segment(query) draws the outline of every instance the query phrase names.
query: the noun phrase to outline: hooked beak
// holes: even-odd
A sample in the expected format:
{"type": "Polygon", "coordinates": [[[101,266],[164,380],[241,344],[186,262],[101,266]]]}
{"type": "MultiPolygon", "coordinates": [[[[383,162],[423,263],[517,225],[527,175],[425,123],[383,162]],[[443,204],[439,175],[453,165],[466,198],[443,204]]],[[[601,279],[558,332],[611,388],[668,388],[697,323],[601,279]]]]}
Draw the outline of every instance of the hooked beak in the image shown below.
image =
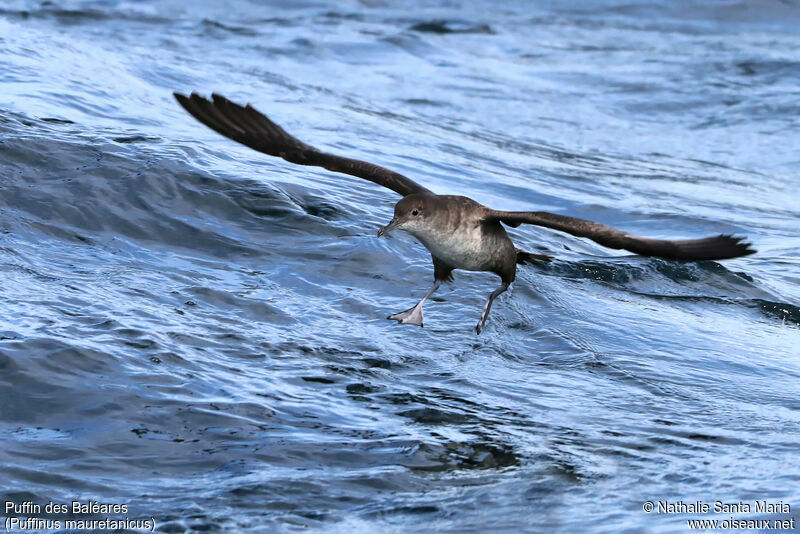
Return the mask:
{"type": "Polygon", "coordinates": [[[401,225],[401,222],[397,218],[393,218],[390,223],[383,227],[378,231],[377,236],[380,237],[401,225]]]}

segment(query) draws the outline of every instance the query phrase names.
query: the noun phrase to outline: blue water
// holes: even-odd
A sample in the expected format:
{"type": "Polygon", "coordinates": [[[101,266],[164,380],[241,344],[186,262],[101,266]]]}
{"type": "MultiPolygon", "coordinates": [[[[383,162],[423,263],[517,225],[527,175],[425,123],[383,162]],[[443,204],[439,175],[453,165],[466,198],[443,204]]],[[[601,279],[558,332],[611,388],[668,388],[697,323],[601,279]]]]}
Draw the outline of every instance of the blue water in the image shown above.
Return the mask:
{"type": "Polygon", "coordinates": [[[512,7],[500,2],[411,1],[401,8],[382,2],[10,0],[0,7],[0,490],[3,501],[126,503],[131,519],[155,517],[159,531],[290,532],[687,532],[687,514],[644,513],[644,501],[788,502],[791,514],[706,514],[710,518],[797,518],[800,507],[800,90],[800,4],[788,1],[548,2],[512,7]],[[557,257],[551,265],[521,268],[512,289],[497,300],[482,336],[472,331],[495,276],[462,272],[427,305],[424,330],[384,319],[416,302],[433,278],[429,254],[407,234],[378,240],[374,233],[390,219],[397,195],[363,180],[287,163],[241,147],[197,123],[170,96],[173,90],[221,94],[256,106],[298,137],[320,148],[389,166],[440,193],[466,194],[497,209],[550,211],[588,218],[651,237],[691,238],[724,233],[747,236],[759,253],[737,260],[685,264],[639,257],[537,227],[510,231],[520,248],[557,257]]]}

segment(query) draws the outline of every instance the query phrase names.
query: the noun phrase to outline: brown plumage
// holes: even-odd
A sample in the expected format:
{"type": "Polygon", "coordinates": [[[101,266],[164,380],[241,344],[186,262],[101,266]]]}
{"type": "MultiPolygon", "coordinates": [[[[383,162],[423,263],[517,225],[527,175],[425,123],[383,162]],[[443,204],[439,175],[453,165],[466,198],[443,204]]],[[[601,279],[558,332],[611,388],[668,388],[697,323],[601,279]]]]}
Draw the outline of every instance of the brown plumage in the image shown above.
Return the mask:
{"type": "Polygon", "coordinates": [[[259,151],[301,165],[317,166],[362,178],[395,191],[403,197],[395,207],[395,215],[391,222],[379,231],[378,237],[396,228],[407,230],[420,240],[432,254],[434,269],[434,285],[418,304],[408,310],[388,317],[402,323],[423,326],[422,306],[443,281],[452,280],[452,270],[457,269],[494,272],[503,282],[489,297],[476,328],[477,333],[481,332],[494,299],[515,280],[516,265],[551,260],[550,256],[528,253],[515,248],[501,224],[516,228],[523,223],[541,226],[588,238],[606,247],[626,250],[642,255],[682,261],[718,260],[744,256],[755,252],[743,239],[727,235],[687,240],[669,240],[638,237],[596,222],[547,212],[513,212],[493,210],[463,196],[438,195],[405,176],[380,166],[323,152],[299,140],[250,105],[241,106],[215,93],[210,101],[194,93],[189,97],[175,93],[177,101],[199,121],[226,137],[259,151]]]}
{"type": "Polygon", "coordinates": [[[289,162],[301,165],[322,167],[328,170],[357,176],[388,188],[403,196],[414,193],[433,193],[407,177],[383,167],[359,160],[337,156],[323,152],[298,140],[278,125],[249,105],[244,107],[216,94],[212,95],[213,101],[208,100],[195,93],[188,97],[175,93],[175,97],[182,106],[198,120],[215,131],[231,139],[263,153],[282,158],[289,162]]]}
{"type": "Polygon", "coordinates": [[[736,238],[729,235],[721,235],[707,238],[688,240],[670,240],[652,239],[631,235],[611,227],[595,222],[578,218],[545,212],[510,212],[493,210],[487,219],[499,221],[511,227],[515,228],[524,223],[536,225],[566,232],[575,236],[588,238],[606,247],[614,249],[623,249],[644,256],[651,256],[674,260],[689,261],[729,259],[754,253],[747,243],[742,242],[742,238],[736,238]]]}

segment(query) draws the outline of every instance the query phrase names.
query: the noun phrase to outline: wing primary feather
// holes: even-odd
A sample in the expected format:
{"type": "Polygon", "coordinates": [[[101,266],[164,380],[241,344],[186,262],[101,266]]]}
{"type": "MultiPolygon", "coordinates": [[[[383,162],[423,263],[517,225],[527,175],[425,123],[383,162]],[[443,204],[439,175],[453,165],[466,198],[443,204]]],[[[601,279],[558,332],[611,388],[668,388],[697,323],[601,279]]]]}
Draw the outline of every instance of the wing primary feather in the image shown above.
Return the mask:
{"type": "Polygon", "coordinates": [[[250,121],[248,121],[246,116],[240,112],[236,104],[216,94],[212,95],[214,107],[220,111],[220,113],[236,124],[241,129],[242,133],[248,132],[261,133],[250,121]]]}
{"type": "Polygon", "coordinates": [[[219,123],[219,121],[213,117],[208,115],[201,102],[199,102],[190,97],[186,97],[180,94],[179,103],[196,118],[201,122],[221,134],[230,137],[230,133],[223,123],[219,123]]]}
{"type": "Polygon", "coordinates": [[[545,212],[511,212],[490,210],[486,217],[489,220],[496,220],[512,227],[517,227],[521,224],[532,224],[565,232],[575,236],[588,238],[604,246],[615,249],[622,249],[642,255],[682,261],[696,261],[729,259],[748,255],[756,252],[744,238],[723,234],[711,237],[687,240],[652,239],[633,235],[603,224],[583,219],[545,212]]]}
{"type": "Polygon", "coordinates": [[[178,93],[173,94],[181,106],[199,121],[222,135],[263,153],[281,158],[296,164],[322,167],[332,171],[359,177],[388,188],[403,196],[411,194],[433,194],[431,191],[405,176],[375,164],[323,152],[299,140],[287,132],[280,126],[250,105],[242,106],[233,102],[221,95],[213,93],[211,101],[195,93],[188,97],[178,93]]]}
{"type": "Polygon", "coordinates": [[[209,102],[195,93],[191,97],[191,101],[195,104],[197,108],[202,110],[206,118],[210,118],[218,127],[217,131],[235,140],[235,135],[242,135],[246,132],[242,128],[238,126],[227,116],[209,102]]]}

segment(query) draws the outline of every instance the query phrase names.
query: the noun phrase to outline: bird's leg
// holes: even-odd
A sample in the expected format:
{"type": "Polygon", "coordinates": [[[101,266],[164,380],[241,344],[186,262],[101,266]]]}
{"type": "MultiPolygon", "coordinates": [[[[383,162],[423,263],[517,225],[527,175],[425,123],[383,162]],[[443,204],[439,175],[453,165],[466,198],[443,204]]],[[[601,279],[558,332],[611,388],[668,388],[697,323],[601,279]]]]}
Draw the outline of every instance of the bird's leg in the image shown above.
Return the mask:
{"type": "Polygon", "coordinates": [[[422,327],[423,325],[423,306],[426,300],[439,288],[441,281],[437,279],[431,288],[423,298],[413,307],[408,310],[388,316],[387,319],[396,320],[402,324],[413,324],[422,327]]]}
{"type": "Polygon", "coordinates": [[[497,296],[506,291],[510,284],[504,281],[496,290],[491,293],[485,305],[480,319],[476,327],[476,333],[480,334],[483,328],[491,308],[493,301],[497,296]]]}

